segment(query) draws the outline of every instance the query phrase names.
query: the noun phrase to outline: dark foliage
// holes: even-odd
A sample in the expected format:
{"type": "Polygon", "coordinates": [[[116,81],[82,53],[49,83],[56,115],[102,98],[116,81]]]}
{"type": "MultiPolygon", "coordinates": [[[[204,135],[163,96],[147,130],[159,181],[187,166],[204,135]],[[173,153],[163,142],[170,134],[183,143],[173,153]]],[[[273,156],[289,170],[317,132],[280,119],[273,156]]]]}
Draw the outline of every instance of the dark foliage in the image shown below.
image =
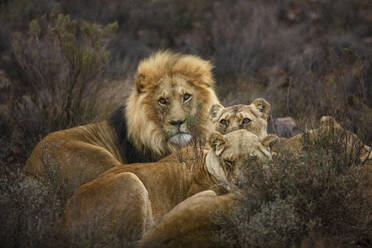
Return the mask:
{"type": "Polygon", "coordinates": [[[232,218],[226,222],[223,234],[223,239],[230,239],[234,247],[303,247],[305,238],[317,234],[318,239],[313,242],[319,245],[322,239],[329,239],[343,247],[368,247],[372,244],[371,205],[368,195],[370,189],[366,188],[364,182],[364,169],[359,161],[360,149],[360,144],[341,144],[343,134],[323,133],[318,137],[311,139],[305,134],[303,142],[303,152],[296,155],[284,149],[268,164],[263,165],[253,158],[248,167],[243,169],[244,175],[238,185],[246,199],[242,205],[237,207],[232,218]]]}

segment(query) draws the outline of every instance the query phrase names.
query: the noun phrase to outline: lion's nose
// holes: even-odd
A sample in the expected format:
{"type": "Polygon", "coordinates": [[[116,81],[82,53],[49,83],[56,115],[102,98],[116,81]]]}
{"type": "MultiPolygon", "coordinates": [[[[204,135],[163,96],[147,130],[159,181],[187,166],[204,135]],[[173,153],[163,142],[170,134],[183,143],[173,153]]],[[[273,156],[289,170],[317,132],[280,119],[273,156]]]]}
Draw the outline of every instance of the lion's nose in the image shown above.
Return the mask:
{"type": "Polygon", "coordinates": [[[184,120],[175,120],[177,121],[173,120],[168,122],[170,123],[168,124],[172,124],[171,125],[180,127],[184,122],[184,120]]]}

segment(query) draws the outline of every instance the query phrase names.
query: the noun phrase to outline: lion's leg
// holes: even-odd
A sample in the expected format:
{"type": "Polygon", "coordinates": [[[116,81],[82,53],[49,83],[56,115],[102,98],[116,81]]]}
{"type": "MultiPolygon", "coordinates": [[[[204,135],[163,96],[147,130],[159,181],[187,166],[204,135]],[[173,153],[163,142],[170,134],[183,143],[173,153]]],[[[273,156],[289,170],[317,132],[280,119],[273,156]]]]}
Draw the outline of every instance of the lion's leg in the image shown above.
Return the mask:
{"type": "Polygon", "coordinates": [[[215,233],[219,228],[217,224],[218,215],[222,213],[227,214],[233,205],[236,204],[236,195],[232,193],[219,196],[216,196],[213,191],[205,191],[191,197],[182,202],[164,216],[161,221],[148,231],[145,234],[141,240],[137,242],[139,247],[217,247],[221,245],[216,238],[215,233]]]}
{"type": "Polygon", "coordinates": [[[63,218],[63,229],[74,242],[74,238],[85,239],[95,242],[105,242],[104,239],[113,238],[119,241],[132,241],[140,239],[145,231],[152,223],[151,204],[148,197],[148,193],[143,184],[135,174],[131,173],[126,172],[99,178],[80,187],[76,192],[69,200],[66,206],[63,218]]]}

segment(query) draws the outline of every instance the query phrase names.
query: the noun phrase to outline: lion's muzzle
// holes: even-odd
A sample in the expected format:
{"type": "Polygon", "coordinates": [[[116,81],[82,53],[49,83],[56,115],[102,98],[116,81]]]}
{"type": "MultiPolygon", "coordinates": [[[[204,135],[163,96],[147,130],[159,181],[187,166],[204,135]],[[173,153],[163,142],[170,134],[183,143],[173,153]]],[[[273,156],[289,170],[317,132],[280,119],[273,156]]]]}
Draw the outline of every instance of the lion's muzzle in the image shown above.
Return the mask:
{"type": "Polygon", "coordinates": [[[187,145],[190,141],[192,137],[190,134],[186,133],[176,133],[176,134],[172,136],[169,140],[172,143],[178,145],[183,146],[187,145]]]}

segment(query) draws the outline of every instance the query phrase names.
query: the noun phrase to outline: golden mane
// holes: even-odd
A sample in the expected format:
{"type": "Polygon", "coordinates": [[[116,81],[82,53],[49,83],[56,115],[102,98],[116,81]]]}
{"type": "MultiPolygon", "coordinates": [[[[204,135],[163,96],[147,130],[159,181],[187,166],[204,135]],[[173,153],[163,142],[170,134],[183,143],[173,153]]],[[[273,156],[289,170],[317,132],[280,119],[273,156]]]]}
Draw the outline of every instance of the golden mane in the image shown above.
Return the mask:
{"type": "Polygon", "coordinates": [[[208,118],[208,110],[211,105],[219,102],[213,88],[215,82],[211,71],[213,67],[210,62],[193,55],[186,55],[164,51],[160,51],[141,61],[138,67],[136,77],[136,83],[127,101],[125,117],[128,122],[128,137],[131,139],[138,150],[146,150],[150,151],[153,157],[161,158],[173,151],[173,147],[168,142],[164,141],[164,132],[159,125],[163,120],[159,120],[159,113],[155,110],[153,96],[154,98],[154,91],[167,80],[176,86],[177,82],[170,78],[181,77],[195,89],[196,97],[201,104],[197,107],[196,103],[194,108],[199,108],[195,117],[199,122],[199,129],[202,135],[206,135],[212,124],[208,118]]]}
{"type": "Polygon", "coordinates": [[[168,51],[160,51],[141,61],[138,67],[136,78],[136,82],[137,88],[141,89],[144,87],[152,88],[159,85],[159,80],[166,75],[169,76],[177,74],[181,74],[193,80],[189,82],[196,87],[204,86],[205,87],[213,87],[215,83],[211,71],[214,68],[210,62],[193,55],[185,55],[177,53],[173,53],[168,51]]]}

